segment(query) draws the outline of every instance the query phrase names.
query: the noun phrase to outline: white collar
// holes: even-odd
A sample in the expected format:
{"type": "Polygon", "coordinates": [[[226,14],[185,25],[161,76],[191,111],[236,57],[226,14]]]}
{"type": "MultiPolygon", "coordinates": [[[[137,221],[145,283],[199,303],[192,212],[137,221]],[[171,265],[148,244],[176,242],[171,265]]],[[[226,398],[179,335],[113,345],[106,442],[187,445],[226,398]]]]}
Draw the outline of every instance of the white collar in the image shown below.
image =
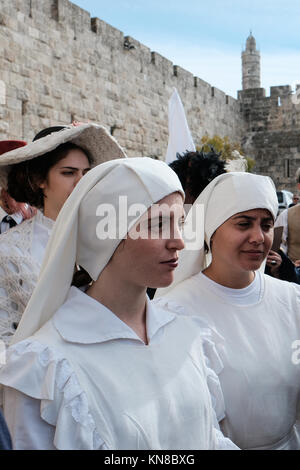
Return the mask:
{"type": "Polygon", "coordinates": [[[0,223],[4,217],[8,215],[18,224],[22,222],[23,218],[22,214],[19,212],[14,213],[12,214],[8,214],[0,205],[0,223]]]}
{"type": "MultiPolygon", "coordinates": [[[[100,343],[115,339],[129,339],[142,341],[130,327],[116,316],[113,312],[106,307],[77,288],[72,286],[70,290],[66,301],[55,314],[53,318],[53,322],[55,327],[61,336],[68,342],[85,344],[100,343]]],[[[148,341],[151,341],[151,338],[164,326],[175,318],[175,314],[151,303],[147,297],[146,317],[148,341]]]]}

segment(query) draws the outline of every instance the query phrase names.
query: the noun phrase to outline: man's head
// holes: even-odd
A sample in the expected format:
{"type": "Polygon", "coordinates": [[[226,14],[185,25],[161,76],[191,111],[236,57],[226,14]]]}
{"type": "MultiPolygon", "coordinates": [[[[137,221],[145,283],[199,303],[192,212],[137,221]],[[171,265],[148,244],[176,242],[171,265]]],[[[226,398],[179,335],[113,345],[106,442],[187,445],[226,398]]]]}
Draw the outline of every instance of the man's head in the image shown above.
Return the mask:
{"type": "Polygon", "coordinates": [[[192,204],[207,185],[217,176],[226,172],[225,166],[226,162],[220,158],[222,153],[216,153],[212,147],[209,152],[205,153],[204,151],[187,152],[183,155],[177,154],[177,160],[171,162],[169,166],[173,169],[179,178],[186,195],[185,204],[192,204]]]}

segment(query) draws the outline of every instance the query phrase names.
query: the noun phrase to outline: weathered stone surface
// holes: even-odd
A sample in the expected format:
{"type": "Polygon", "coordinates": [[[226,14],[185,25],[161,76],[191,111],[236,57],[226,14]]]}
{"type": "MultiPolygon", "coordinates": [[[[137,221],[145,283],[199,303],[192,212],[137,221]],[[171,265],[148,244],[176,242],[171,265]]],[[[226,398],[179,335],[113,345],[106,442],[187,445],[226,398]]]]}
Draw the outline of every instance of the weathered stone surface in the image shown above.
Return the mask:
{"type": "Polygon", "coordinates": [[[29,141],[41,128],[51,125],[69,123],[73,120],[98,122],[106,126],[125,149],[129,156],[151,156],[164,159],[168,140],[168,102],[174,86],[178,90],[184,106],[187,118],[195,143],[199,144],[204,134],[226,136],[235,141],[241,141],[248,155],[256,158],[255,172],[271,175],[277,186],[295,189],[293,176],[300,162],[300,90],[293,94],[289,85],[271,87],[270,97],[260,85],[260,55],[252,35],[247,39],[246,50],[242,54],[243,70],[243,91],[238,91],[238,100],[230,96],[170,61],[166,58],[98,18],[91,18],[89,13],[67,0],[1,0],[0,29],[0,138],[22,138],[29,141]]]}
{"type": "Polygon", "coordinates": [[[234,140],[240,140],[244,133],[244,124],[238,101],[215,89],[213,95],[211,86],[162,56],[98,18],[90,18],[90,14],[67,0],[1,0],[0,37],[0,78],[1,82],[0,105],[6,110],[5,119],[0,115],[0,138],[19,137],[29,141],[36,132],[46,125],[70,122],[72,118],[95,121],[115,130],[114,134],[130,156],[149,155],[164,158],[167,147],[168,133],[168,102],[174,86],[178,89],[196,145],[205,133],[227,135],[234,140]]]}

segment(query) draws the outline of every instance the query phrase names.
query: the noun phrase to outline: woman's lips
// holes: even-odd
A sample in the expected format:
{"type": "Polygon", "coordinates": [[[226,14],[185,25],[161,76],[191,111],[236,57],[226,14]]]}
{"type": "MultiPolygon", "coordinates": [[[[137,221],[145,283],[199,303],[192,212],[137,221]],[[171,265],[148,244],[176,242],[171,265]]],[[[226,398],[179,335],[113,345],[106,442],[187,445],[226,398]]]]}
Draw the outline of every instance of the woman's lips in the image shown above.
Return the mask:
{"type": "Polygon", "coordinates": [[[161,264],[164,264],[172,268],[176,268],[178,265],[178,258],[173,258],[175,259],[171,259],[166,261],[161,262],[161,264]]]}
{"type": "Polygon", "coordinates": [[[251,250],[247,251],[243,251],[244,255],[245,254],[252,259],[259,259],[264,256],[262,255],[264,254],[263,251],[254,250],[251,250]]]}

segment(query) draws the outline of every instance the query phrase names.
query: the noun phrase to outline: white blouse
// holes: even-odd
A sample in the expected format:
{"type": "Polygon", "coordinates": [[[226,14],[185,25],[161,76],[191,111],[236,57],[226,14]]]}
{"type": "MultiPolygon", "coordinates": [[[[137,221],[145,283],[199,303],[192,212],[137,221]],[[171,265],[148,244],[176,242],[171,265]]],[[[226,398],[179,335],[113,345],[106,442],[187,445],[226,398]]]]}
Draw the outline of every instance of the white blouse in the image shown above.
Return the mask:
{"type": "Polygon", "coordinates": [[[256,272],[260,279],[256,289],[256,300],[248,300],[247,305],[240,303],[244,289],[240,289],[237,298],[221,286],[212,288],[212,281],[201,273],[191,277],[177,286],[163,297],[159,302],[172,301],[183,306],[189,314],[198,314],[222,339],[215,341],[218,354],[223,364],[223,369],[219,375],[221,385],[225,401],[225,417],[221,424],[222,431],[242,449],[300,449],[300,364],[293,360],[295,342],[300,340],[300,285],[287,282],[256,272]]]}
{"type": "Polygon", "coordinates": [[[9,344],[33,291],[37,281],[44,255],[47,243],[54,225],[54,221],[46,217],[39,211],[34,217],[12,228],[0,236],[0,339],[7,345],[9,344]]]}
{"type": "Polygon", "coordinates": [[[10,347],[7,356],[7,364],[0,369],[0,383],[5,385],[4,410],[15,449],[233,449],[237,449],[215,426],[215,416],[212,406],[211,393],[218,417],[224,416],[223,399],[216,372],[212,368],[218,370],[219,360],[209,337],[209,330],[202,330],[200,319],[177,314],[172,307],[162,308],[153,303],[147,302],[147,329],[148,345],[144,344],[135,332],[104,306],[72,286],[67,300],[50,321],[32,337],[10,347]],[[203,354],[202,343],[206,343],[206,351],[211,357],[203,354]]]}

